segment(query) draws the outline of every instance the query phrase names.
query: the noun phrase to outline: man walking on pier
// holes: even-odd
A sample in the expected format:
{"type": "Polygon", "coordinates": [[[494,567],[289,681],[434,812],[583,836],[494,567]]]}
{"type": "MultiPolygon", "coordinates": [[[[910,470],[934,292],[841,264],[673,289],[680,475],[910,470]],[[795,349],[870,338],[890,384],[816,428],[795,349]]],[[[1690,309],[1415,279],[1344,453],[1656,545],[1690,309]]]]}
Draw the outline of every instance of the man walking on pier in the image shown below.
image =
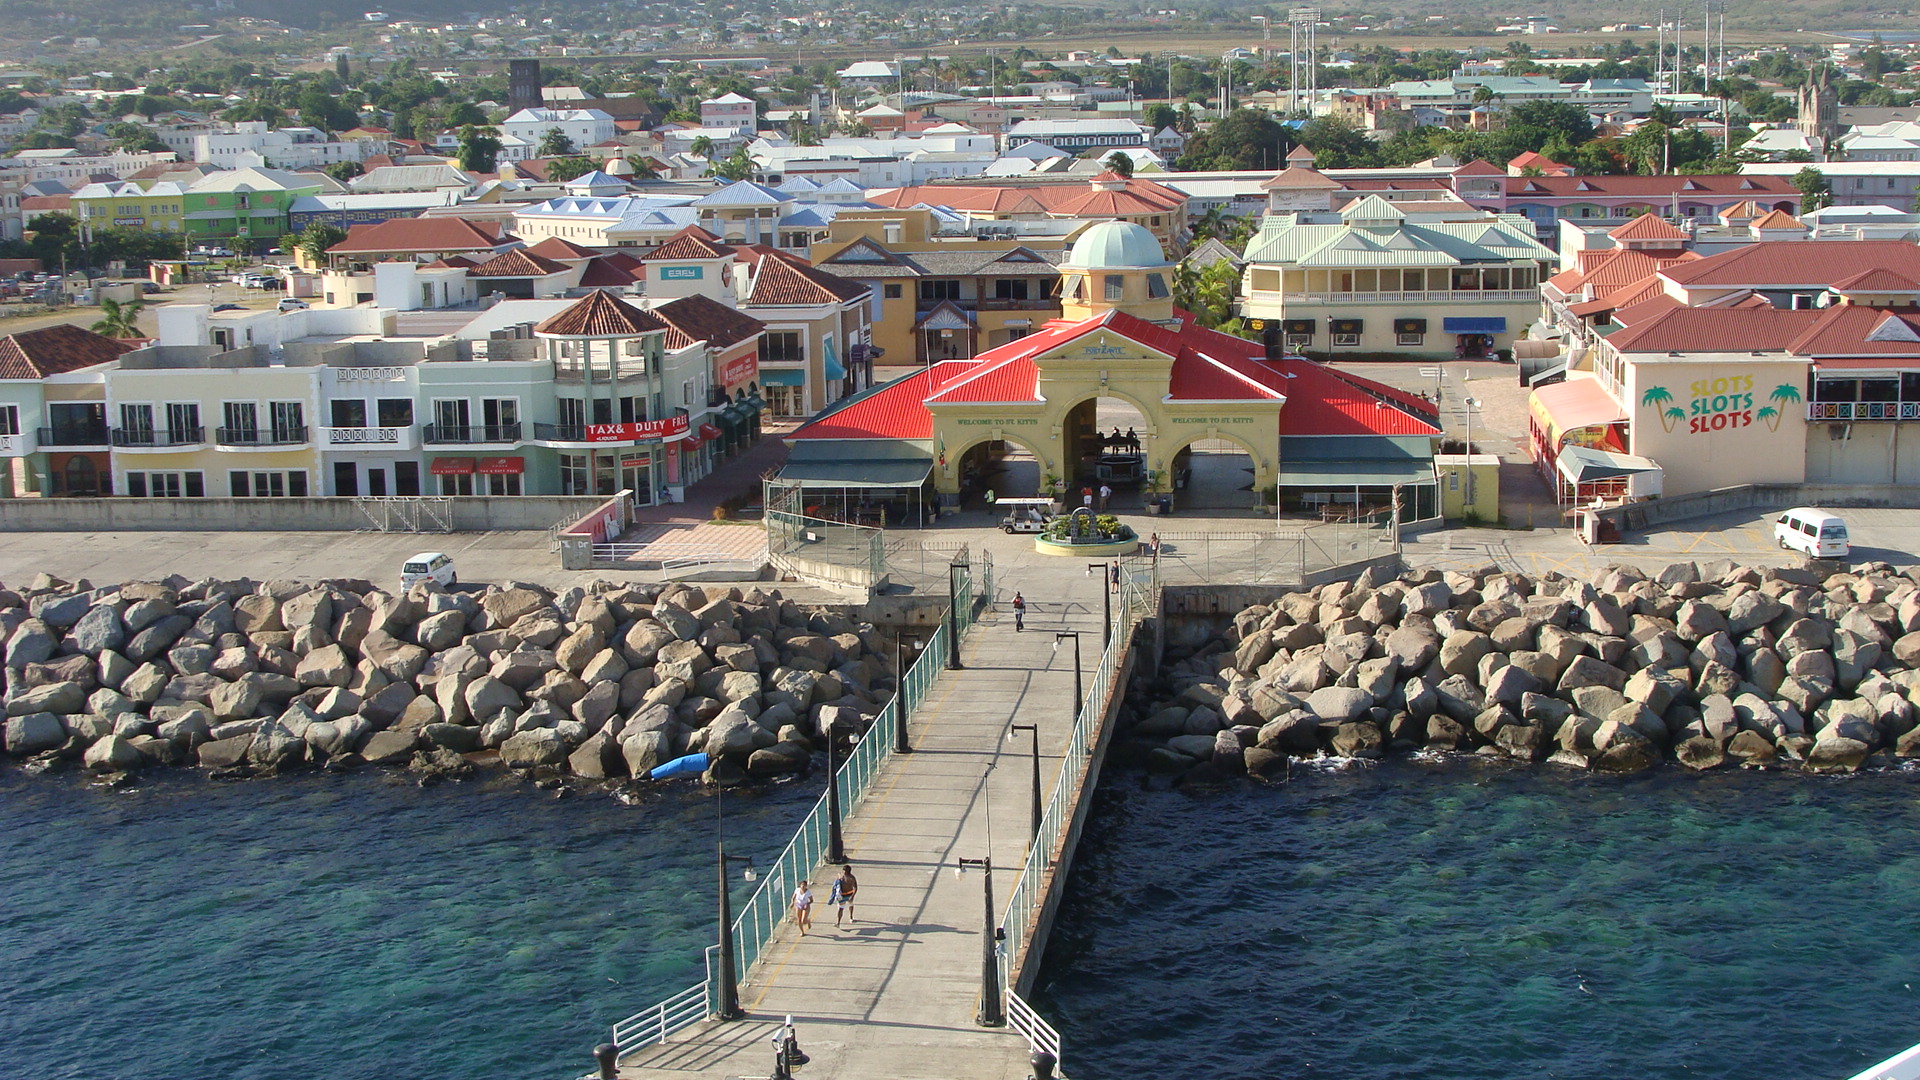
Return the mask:
{"type": "Polygon", "coordinates": [[[842,929],[842,919],[850,925],[857,921],[853,916],[853,902],[858,889],[858,883],[850,865],[843,865],[840,874],[833,883],[831,899],[836,907],[836,929],[842,929]]]}

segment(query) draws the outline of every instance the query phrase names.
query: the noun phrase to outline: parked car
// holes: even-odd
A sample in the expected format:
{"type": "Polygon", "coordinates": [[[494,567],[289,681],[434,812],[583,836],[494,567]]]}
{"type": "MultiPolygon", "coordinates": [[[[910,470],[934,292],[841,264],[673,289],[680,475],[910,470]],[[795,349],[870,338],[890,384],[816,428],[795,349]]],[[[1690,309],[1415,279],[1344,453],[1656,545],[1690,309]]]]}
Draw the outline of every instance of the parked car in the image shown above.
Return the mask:
{"type": "Polygon", "coordinates": [[[243,311],[248,309],[244,305],[229,303],[215,306],[212,310],[215,312],[234,311],[243,311]]]}
{"type": "Polygon", "coordinates": [[[422,581],[433,581],[446,588],[456,585],[458,581],[453,559],[450,555],[440,552],[423,552],[410,557],[403,563],[400,580],[403,591],[422,581]]]}
{"type": "Polygon", "coordinates": [[[284,312],[309,309],[310,305],[308,301],[291,297],[284,297],[277,303],[277,311],[284,312]]]}
{"type": "Polygon", "coordinates": [[[1800,551],[1814,558],[1837,559],[1847,558],[1851,552],[1849,532],[1843,520],[1830,512],[1815,508],[1801,507],[1787,510],[1776,520],[1774,531],[1775,542],[1782,548],[1800,551]]]}

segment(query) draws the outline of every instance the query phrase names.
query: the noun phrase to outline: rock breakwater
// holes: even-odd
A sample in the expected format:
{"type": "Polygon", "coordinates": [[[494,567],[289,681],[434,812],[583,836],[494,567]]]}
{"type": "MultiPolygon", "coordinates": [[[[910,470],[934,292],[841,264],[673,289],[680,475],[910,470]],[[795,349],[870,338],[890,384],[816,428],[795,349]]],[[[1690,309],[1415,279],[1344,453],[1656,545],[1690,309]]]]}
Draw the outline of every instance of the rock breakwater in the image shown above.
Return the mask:
{"type": "Polygon", "coordinates": [[[1627,567],[1608,567],[1587,579],[1483,570],[1380,572],[1291,594],[1237,612],[1223,632],[1172,633],[1161,669],[1131,696],[1119,749],[1124,757],[1157,772],[1195,779],[1280,773],[1292,756],[1375,757],[1392,751],[1456,751],[1614,772],[1644,771],[1667,759],[1693,771],[1732,766],[1847,773],[1883,756],[1920,757],[1920,583],[1880,562],[1822,576],[1804,568],[1755,568],[1723,562],[1675,564],[1651,576],[1627,567]]]}
{"type": "Polygon", "coordinates": [[[523,583],[455,593],[424,584],[398,596],[361,581],[147,581],[98,588],[42,576],[25,589],[0,589],[0,640],[5,640],[4,751],[38,769],[76,762],[97,773],[121,775],[158,765],[198,765],[224,776],[256,775],[309,766],[400,765],[430,778],[461,777],[494,755],[507,767],[598,781],[637,777],[686,753],[710,754],[708,780],[727,785],[806,770],[823,737],[863,732],[891,696],[896,677],[874,628],[832,610],[801,607],[774,590],[595,583],[558,592],[523,583]]]}

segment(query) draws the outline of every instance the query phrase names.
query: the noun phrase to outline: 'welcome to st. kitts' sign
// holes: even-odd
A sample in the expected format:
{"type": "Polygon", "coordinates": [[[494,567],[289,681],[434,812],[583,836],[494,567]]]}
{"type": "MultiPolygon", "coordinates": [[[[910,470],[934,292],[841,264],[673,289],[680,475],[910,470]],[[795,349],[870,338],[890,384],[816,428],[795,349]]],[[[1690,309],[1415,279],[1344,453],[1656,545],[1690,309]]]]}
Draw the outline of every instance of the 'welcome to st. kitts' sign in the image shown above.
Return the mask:
{"type": "Polygon", "coordinates": [[[689,418],[685,416],[673,416],[665,419],[633,423],[609,424],[590,424],[585,426],[586,442],[601,443],[627,442],[657,440],[662,441],[674,441],[684,437],[689,432],[689,418]]]}

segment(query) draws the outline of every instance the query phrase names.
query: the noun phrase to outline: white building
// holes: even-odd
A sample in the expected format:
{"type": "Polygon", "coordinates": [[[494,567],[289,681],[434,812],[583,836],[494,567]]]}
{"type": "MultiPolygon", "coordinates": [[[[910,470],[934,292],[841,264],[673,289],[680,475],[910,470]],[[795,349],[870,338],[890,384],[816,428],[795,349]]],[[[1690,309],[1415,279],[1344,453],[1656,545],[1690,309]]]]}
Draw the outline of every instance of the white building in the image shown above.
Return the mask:
{"type": "Polygon", "coordinates": [[[729,93],[700,103],[701,124],[703,128],[728,128],[750,135],[757,129],[756,104],[750,99],[737,93],[729,93]]]}
{"type": "Polygon", "coordinates": [[[583,151],[587,148],[612,139],[616,130],[614,120],[609,114],[597,109],[560,109],[528,108],[512,114],[499,126],[504,135],[511,135],[536,147],[551,130],[558,129],[570,140],[577,151],[583,151]]]}
{"type": "Polygon", "coordinates": [[[233,124],[233,131],[200,133],[193,137],[193,160],[233,168],[256,164],[256,157],[275,168],[298,169],[324,166],[347,161],[360,162],[367,156],[367,142],[330,139],[324,131],[310,127],[293,127],[270,129],[266,121],[233,124]]]}

